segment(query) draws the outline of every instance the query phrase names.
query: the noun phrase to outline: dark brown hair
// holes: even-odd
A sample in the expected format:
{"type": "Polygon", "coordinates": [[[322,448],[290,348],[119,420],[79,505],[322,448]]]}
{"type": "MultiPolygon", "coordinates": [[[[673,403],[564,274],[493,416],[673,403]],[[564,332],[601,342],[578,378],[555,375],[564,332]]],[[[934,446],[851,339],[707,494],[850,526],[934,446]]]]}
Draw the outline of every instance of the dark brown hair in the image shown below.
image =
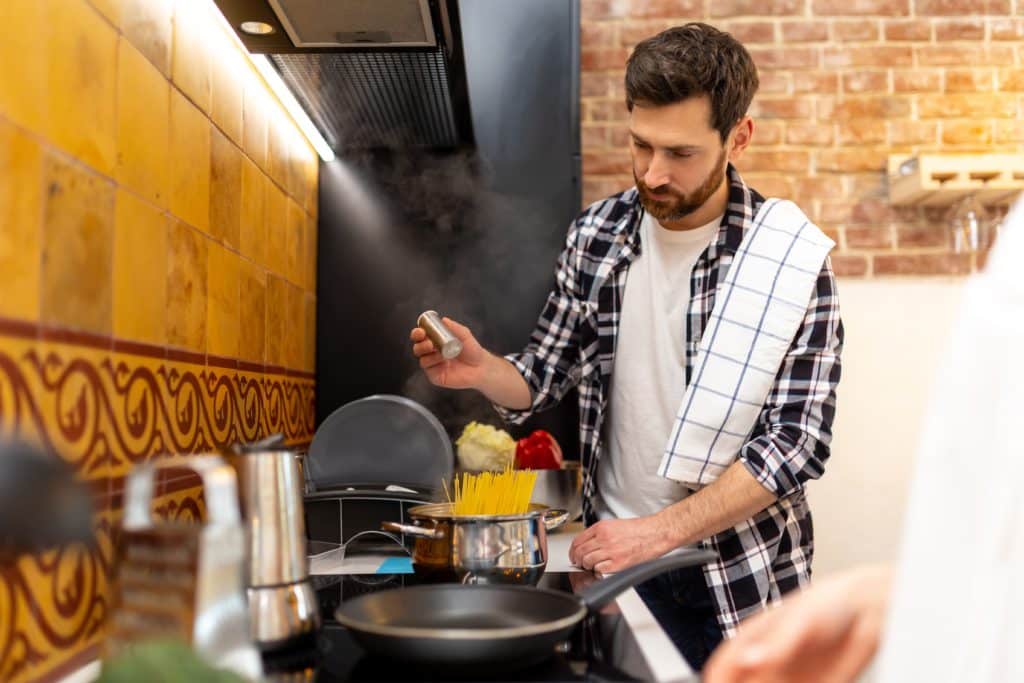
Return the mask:
{"type": "Polygon", "coordinates": [[[703,23],[694,22],[666,30],[639,43],[627,61],[625,83],[627,109],[632,111],[634,104],[659,106],[673,104],[695,96],[709,95],[711,108],[711,126],[717,130],[724,142],[733,126],[745,115],[759,84],[756,68],[747,50],[729,34],[703,23]]]}

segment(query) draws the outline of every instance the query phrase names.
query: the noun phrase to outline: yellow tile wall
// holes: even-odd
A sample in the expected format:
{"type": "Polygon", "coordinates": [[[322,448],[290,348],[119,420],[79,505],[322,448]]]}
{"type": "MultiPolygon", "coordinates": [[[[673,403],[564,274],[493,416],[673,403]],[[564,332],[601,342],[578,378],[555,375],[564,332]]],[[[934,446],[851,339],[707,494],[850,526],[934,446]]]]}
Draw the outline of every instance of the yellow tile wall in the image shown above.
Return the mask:
{"type": "MultiPolygon", "coordinates": [[[[133,465],[163,452],[206,452],[223,444],[282,431],[295,443],[311,438],[314,401],[317,157],[205,0],[1,0],[0,5],[0,168],[0,431],[40,441],[70,460],[97,493],[97,550],[59,549],[0,568],[0,681],[54,680],[97,654],[110,602],[110,571],[121,513],[123,478],[133,465]],[[300,397],[275,411],[268,408],[280,395],[300,397]]],[[[195,490],[177,490],[159,501],[163,513],[188,516],[197,507],[195,490]]]]}

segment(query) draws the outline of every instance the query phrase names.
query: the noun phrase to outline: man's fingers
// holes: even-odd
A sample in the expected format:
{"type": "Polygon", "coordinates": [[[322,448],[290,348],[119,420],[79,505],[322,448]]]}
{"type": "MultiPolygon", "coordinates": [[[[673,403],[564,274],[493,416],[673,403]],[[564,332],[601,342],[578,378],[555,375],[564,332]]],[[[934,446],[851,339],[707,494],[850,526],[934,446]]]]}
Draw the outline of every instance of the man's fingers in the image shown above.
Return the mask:
{"type": "Polygon", "coordinates": [[[467,327],[448,317],[444,317],[442,321],[453,333],[456,337],[465,342],[473,336],[471,331],[467,327]]]}
{"type": "Polygon", "coordinates": [[[434,353],[436,350],[432,342],[428,340],[414,344],[413,349],[414,355],[421,357],[431,353],[434,353]]]}
{"type": "Polygon", "coordinates": [[[410,340],[414,342],[420,342],[427,338],[425,331],[422,328],[416,327],[411,330],[410,335],[410,340]]]}
{"type": "Polygon", "coordinates": [[[443,358],[440,353],[435,353],[437,352],[422,356],[419,359],[419,364],[422,369],[427,369],[445,362],[447,360],[443,358]]]}

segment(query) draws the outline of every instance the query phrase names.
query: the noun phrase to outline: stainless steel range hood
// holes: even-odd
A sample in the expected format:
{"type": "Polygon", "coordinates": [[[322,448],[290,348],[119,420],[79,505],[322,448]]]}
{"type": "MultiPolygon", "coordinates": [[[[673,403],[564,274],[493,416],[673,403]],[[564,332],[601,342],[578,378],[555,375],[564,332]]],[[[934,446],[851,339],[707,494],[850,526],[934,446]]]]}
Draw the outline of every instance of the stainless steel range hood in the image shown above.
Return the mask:
{"type": "Polygon", "coordinates": [[[474,144],[459,27],[457,0],[214,0],[249,52],[266,55],[336,153],[354,149],[393,148],[451,149],[474,144]]]}

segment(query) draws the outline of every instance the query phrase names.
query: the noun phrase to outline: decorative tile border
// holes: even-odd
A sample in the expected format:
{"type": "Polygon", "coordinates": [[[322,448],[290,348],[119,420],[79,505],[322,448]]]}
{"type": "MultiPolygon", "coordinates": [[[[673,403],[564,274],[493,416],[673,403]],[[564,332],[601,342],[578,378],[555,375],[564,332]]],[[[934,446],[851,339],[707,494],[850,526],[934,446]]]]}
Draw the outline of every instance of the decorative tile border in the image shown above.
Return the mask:
{"type": "MultiPolygon", "coordinates": [[[[291,443],[308,443],[314,428],[315,383],[311,373],[129,342],[0,318],[0,433],[14,434],[43,444],[71,462],[97,493],[98,508],[94,522],[96,548],[67,547],[21,558],[12,565],[0,567],[0,681],[54,680],[86,651],[99,651],[111,605],[110,582],[123,505],[123,479],[135,465],[161,453],[199,453],[281,431],[291,443]]],[[[192,476],[163,479],[154,508],[164,519],[196,519],[201,516],[202,496],[192,476]]]]}

